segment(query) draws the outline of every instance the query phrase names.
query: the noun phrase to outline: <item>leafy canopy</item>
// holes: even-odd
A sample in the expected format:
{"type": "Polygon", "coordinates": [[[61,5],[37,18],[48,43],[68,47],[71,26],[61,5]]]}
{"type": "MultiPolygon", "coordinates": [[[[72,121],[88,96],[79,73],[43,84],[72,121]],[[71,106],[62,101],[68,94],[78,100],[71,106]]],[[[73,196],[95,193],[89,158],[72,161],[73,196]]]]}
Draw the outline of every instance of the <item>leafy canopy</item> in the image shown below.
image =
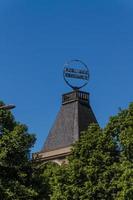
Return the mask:
{"type": "MultiPolygon", "coordinates": [[[[37,195],[35,191],[32,187],[32,168],[31,163],[29,159],[29,155],[30,149],[33,145],[35,141],[35,137],[33,134],[29,134],[27,126],[24,125],[16,121],[10,111],[4,110],[5,109],[0,109],[0,199],[3,200],[10,200],[29,199],[27,200],[33,199],[33,197],[37,195]]],[[[4,105],[1,101],[0,105],[4,105]]]]}
{"type": "Polygon", "coordinates": [[[46,171],[46,167],[41,175],[47,179],[49,185],[50,191],[48,199],[55,200],[121,200],[133,200],[133,102],[128,109],[122,110],[115,116],[110,118],[110,120],[106,127],[102,130],[97,124],[93,124],[87,128],[89,129],[82,133],[80,140],[75,143],[72,149],[72,155],[68,159],[70,164],[55,168],[50,166],[52,165],[47,165],[49,173],[45,173],[46,171]]]}

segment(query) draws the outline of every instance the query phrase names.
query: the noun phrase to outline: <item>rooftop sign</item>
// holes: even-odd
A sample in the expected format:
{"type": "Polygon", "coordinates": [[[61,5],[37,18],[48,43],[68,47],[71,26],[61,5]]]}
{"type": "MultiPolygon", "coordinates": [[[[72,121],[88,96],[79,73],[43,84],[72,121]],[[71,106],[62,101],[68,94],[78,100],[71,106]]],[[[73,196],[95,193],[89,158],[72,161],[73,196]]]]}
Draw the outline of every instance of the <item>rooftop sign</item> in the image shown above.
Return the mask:
{"type": "Polygon", "coordinates": [[[78,60],[72,60],[70,61],[65,64],[63,74],[65,82],[73,89],[76,90],[80,89],[86,85],[87,85],[87,84],[89,80],[89,72],[88,68],[82,61],[78,60]]]}

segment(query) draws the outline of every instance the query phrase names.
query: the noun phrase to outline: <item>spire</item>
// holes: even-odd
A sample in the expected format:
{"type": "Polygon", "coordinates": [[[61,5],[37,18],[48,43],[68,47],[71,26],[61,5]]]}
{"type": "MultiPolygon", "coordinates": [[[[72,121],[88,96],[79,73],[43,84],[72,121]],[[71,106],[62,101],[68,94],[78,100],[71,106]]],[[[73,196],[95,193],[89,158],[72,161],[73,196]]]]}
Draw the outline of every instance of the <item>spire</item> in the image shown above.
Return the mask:
{"type": "Polygon", "coordinates": [[[73,143],[74,144],[79,138],[81,133],[86,130],[88,126],[92,123],[97,123],[97,121],[89,103],[89,93],[84,92],[82,91],[76,90],[69,93],[62,95],[62,104],[59,112],[51,129],[40,153],[38,153],[38,159],[42,158],[42,160],[50,160],[55,158],[58,159],[62,157],[64,158],[66,155],[70,154],[70,150],[73,143]]]}
{"type": "Polygon", "coordinates": [[[78,91],[73,91],[62,96],[62,105],[60,110],[57,116],[54,124],[50,131],[43,148],[42,152],[52,151],[57,149],[64,148],[70,146],[76,141],[78,140],[81,132],[85,130],[86,130],[90,123],[96,123],[96,119],[91,108],[89,104],[89,93],[78,91]]]}
{"type": "Polygon", "coordinates": [[[71,153],[71,148],[74,143],[79,139],[83,131],[87,130],[88,126],[92,123],[97,123],[97,121],[93,112],[90,105],[89,98],[89,93],[81,91],[79,90],[82,88],[86,85],[88,84],[89,78],[90,76],[88,68],[82,61],[78,60],[72,60],[68,62],[67,62],[64,67],[63,74],[64,79],[68,86],[72,88],[74,91],[62,95],[62,104],[60,110],[50,131],[42,149],[41,152],[33,154],[33,159],[37,161],[41,161],[45,162],[50,161],[58,162],[60,164],[65,161],[66,163],[66,156],[70,155],[71,153]]]}

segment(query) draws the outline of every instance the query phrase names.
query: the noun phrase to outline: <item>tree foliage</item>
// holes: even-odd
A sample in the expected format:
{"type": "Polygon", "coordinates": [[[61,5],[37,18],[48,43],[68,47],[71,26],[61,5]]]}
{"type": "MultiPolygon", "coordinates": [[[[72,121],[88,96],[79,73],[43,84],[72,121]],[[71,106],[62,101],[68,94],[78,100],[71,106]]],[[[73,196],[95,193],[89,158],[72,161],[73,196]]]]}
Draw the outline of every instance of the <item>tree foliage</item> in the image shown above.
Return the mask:
{"type": "Polygon", "coordinates": [[[87,131],[81,133],[80,140],[75,143],[72,148],[72,154],[67,158],[69,162],[60,166],[54,163],[34,163],[29,160],[29,152],[35,141],[35,136],[28,133],[28,128],[24,125],[16,122],[10,111],[0,110],[0,187],[0,200],[26,200],[24,199],[32,200],[133,200],[133,103],[131,103],[128,109],[122,110],[115,116],[110,118],[109,122],[105,128],[101,129],[96,123],[89,126],[87,131]]]}
{"type": "MultiPolygon", "coordinates": [[[[33,134],[29,134],[28,132],[28,128],[24,125],[17,122],[15,120],[11,112],[3,109],[0,109],[0,199],[3,200],[10,200],[29,199],[27,200],[33,199],[33,197],[37,195],[35,191],[32,187],[32,168],[31,163],[29,160],[29,152],[35,141],[35,137],[33,134]]],[[[0,105],[4,105],[1,101],[0,105]]]]}
{"type": "Polygon", "coordinates": [[[47,163],[33,163],[34,168],[33,179],[33,187],[37,193],[38,194],[35,200],[50,200],[53,193],[53,191],[55,191],[54,185],[56,185],[56,175],[54,174],[60,173],[61,168],[60,167],[60,166],[55,163],[49,162],[47,163]]]}
{"type": "MultiPolygon", "coordinates": [[[[121,200],[133,200],[133,104],[130,104],[129,108],[121,111],[115,116],[110,118],[110,121],[104,129],[101,129],[98,125],[94,124],[88,127],[88,130],[82,133],[80,140],[75,143],[72,149],[72,155],[68,159],[70,164],[66,165],[63,165],[48,175],[48,179],[49,185],[51,189],[48,199],[55,200],[121,200]]],[[[49,167],[49,171],[51,171],[52,167],[49,167]]],[[[42,176],[46,176],[43,171],[42,176]]]]}
{"type": "Polygon", "coordinates": [[[69,162],[68,166],[62,166],[60,170],[61,171],[63,170],[62,176],[56,174],[57,182],[59,184],[55,184],[55,189],[53,195],[51,199],[72,199],[76,200],[103,199],[111,199],[112,193],[113,188],[110,188],[110,181],[113,176],[113,171],[111,168],[112,164],[117,161],[118,154],[115,150],[115,145],[111,137],[107,136],[107,134],[101,129],[100,129],[98,125],[91,125],[87,131],[82,133],[80,140],[75,144],[73,148],[71,157],[69,158],[69,162]]]}
{"type": "Polygon", "coordinates": [[[117,189],[117,193],[116,200],[132,200],[133,198],[133,103],[131,103],[128,109],[122,110],[118,113],[118,115],[111,118],[106,128],[108,134],[110,134],[116,139],[117,143],[117,151],[119,148],[119,161],[116,166],[116,173],[117,175],[112,184],[114,183],[116,185],[117,189]]]}

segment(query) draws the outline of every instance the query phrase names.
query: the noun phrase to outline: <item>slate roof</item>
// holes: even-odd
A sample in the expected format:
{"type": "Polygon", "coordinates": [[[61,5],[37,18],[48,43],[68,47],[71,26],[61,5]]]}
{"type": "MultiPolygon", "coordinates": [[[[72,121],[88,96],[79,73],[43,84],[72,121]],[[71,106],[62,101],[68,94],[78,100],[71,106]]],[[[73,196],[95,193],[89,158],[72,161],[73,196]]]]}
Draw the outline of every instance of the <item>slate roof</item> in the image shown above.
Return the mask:
{"type": "Polygon", "coordinates": [[[78,140],[80,135],[80,132],[86,130],[90,123],[97,123],[97,121],[91,108],[89,102],[89,93],[78,91],[74,91],[70,93],[68,93],[63,95],[61,108],[51,129],[45,142],[41,152],[47,152],[66,147],[71,146],[74,142],[78,140]]]}

